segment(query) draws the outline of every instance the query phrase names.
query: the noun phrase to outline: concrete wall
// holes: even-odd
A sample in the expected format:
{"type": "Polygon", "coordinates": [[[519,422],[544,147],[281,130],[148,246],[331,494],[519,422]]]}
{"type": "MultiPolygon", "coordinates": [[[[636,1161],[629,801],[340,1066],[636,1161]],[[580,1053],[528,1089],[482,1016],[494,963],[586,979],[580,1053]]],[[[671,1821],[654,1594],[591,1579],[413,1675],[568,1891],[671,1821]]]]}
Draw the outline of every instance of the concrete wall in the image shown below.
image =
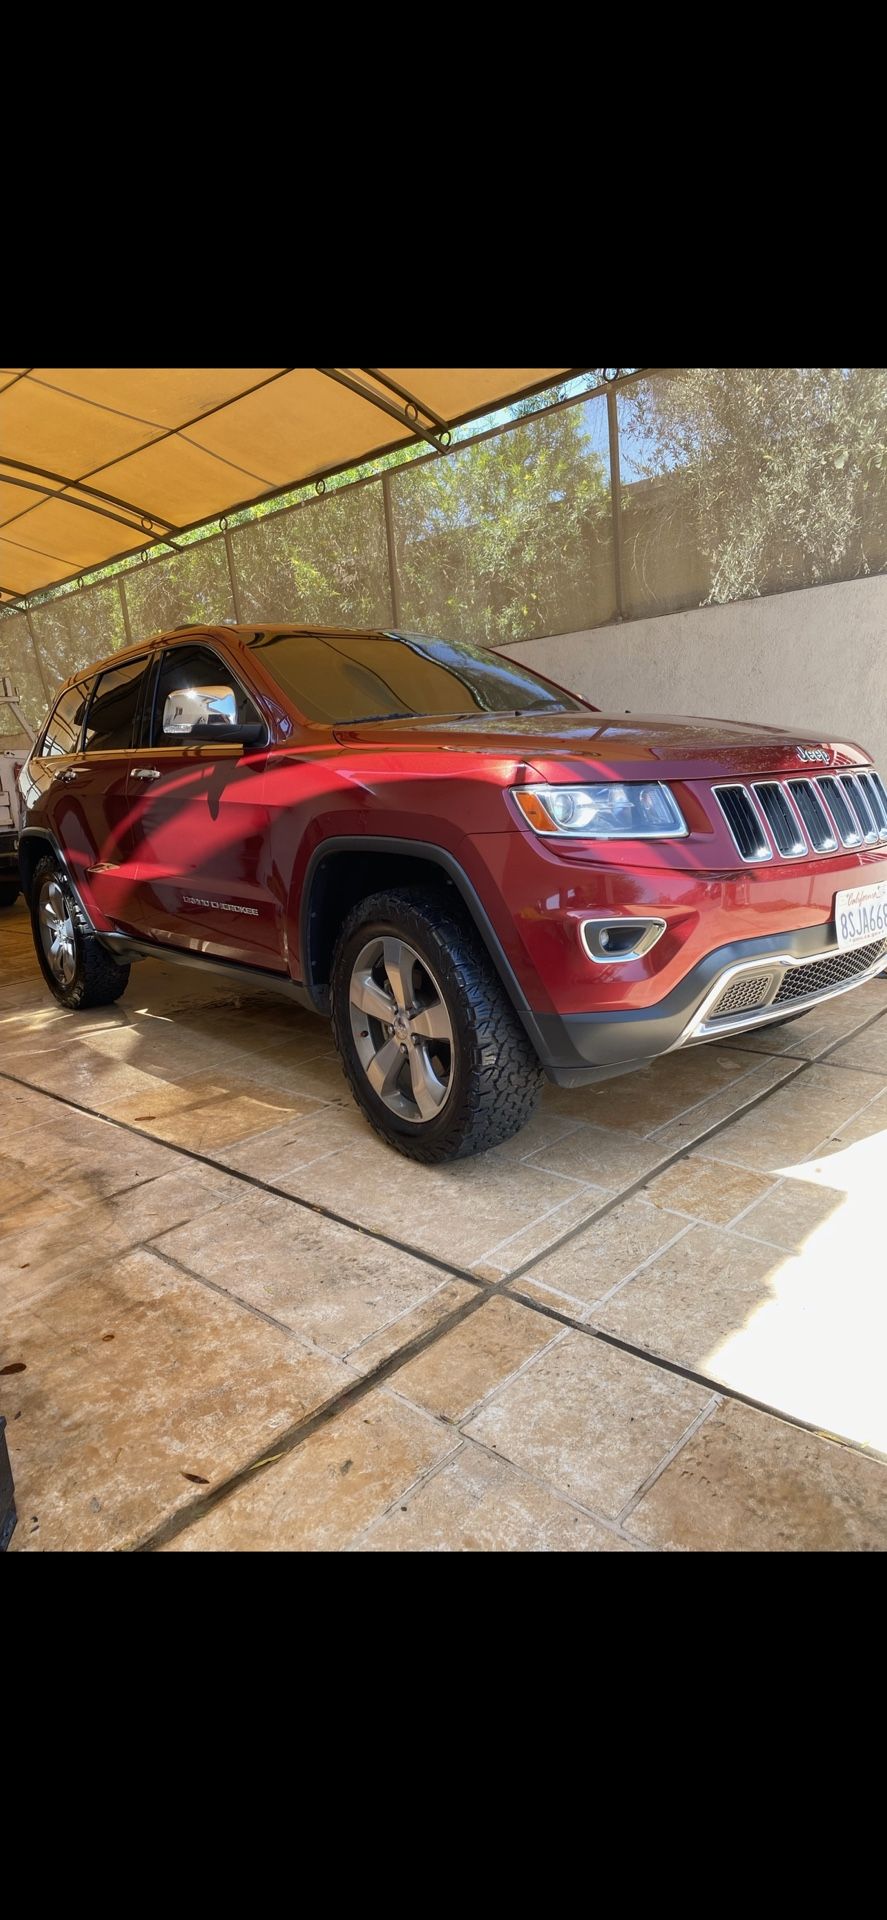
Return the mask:
{"type": "Polygon", "coordinates": [[[795,726],[823,738],[854,741],[868,750],[887,777],[887,575],[770,596],[762,599],[627,622],[580,633],[543,638],[503,649],[588,698],[605,711],[699,715],[795,726]]]}

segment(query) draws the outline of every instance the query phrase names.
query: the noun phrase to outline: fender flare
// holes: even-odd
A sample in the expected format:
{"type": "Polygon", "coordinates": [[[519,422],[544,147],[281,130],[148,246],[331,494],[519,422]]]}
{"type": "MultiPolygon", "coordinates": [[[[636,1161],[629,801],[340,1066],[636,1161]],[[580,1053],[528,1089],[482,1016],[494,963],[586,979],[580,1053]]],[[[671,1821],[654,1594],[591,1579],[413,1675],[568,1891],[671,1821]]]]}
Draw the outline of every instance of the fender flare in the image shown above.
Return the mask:
{"type": "MultiPolygon", "coordinates": [[[[85,905],[79,888],[72,874],[69,863],[52,831],[44,826],[26,827],[19,834],[19,845],[25,841],[42,842],[55,859],[59,867],[64,874],[76,901],[79,909],[89,927],[99,940],[103,938],[102,934],[95,926],[85,905]]],[[[26,884],[22,886],[26,901],[30,907],[30,873],[26,884]]]]}
{"type": "Polygon", "coordinates": [[[425,860],[438,866],[456,887],[516,1011],[522,1016],[530,1011],[527,999],[477,891],[462,867],[452,854],[437,844],[391,836],[355,835],[331,837],[320,842],[310,857],[303,881],[299,920],[299,939],[303,981],[315,1004],[319,1006],[321,995],[312,978],[310,962],[309,925],[312,889],[317,869],[325,858],[348,852],[387,852],[425,860]]]}

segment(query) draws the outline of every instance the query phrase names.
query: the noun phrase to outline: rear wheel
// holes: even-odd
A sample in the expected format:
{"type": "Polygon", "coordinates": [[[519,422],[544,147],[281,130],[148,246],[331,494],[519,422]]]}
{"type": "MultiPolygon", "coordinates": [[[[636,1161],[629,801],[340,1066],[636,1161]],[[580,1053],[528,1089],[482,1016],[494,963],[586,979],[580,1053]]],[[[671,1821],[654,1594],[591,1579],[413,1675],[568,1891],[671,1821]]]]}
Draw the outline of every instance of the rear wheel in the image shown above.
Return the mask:
{"type": "Polygon", "coordinates": [[[31,911],[33,938],[38,961],[48,985],[61,1004],[72,1010],[114,1003],[125,990],[130,974],[129,965],[119,965],[103,948],[77,902],[66,876],[51,857],[46,857],[36,866],[31,891],[31,911]]]}
{"type": "Polygon", "coordinates": [[[5,881],[0,883],[0,909],[12,907],[19,895],[20,889],[18,881],[5,881]]]}
{"type": "Polygon", "coordinates": [[[412,889],[400,889],[363,900],[348,916],[337,943],[332,966],[332,1013],[335,1038],[354,1097],[378,1133],[405,1155],[426,1163],[442,1162],[485,1150],[512,1136],[531,1117],[541,1089],[542,1075],[536,1055],[474,931],[452,908],[412,889]]]}

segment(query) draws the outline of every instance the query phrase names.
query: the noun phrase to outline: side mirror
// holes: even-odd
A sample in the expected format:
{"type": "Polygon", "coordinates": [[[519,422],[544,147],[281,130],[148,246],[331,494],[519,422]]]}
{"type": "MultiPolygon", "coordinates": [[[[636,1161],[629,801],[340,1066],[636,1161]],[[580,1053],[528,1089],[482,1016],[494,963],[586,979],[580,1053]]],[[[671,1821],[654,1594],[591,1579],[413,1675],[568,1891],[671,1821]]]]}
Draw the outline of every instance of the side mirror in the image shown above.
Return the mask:
{"type": "Polygon", "coordinates": [[[232,687],[223,685],[179,689],[167,695],[164,705],[162,727],[164,737],[179,737],[195,742],[224,742],[244,744],[257,744],[265,734],[261,721],[237,723],[237,698],[232,687]]]}

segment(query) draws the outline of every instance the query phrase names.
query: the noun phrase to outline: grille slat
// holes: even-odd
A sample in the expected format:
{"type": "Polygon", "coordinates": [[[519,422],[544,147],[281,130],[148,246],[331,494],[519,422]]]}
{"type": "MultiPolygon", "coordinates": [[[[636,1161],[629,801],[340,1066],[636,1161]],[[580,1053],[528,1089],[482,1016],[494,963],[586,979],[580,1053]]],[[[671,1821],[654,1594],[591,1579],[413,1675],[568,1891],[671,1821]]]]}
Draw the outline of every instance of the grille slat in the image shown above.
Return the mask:
{"type": "Polygon", "coordinates": [[[765,817],[778,851],[786,857],[797,857],[806,852],[806,842],[782,786],[775,782],[754,784],[754,791],[765,817]]]}
{"type": "Polygon", "coordinates": [[[887,811],[876,781],[870,773],[858,775],[859,783],[863,789],[868,804],[881,838],[887,837],[887,811]]]}
{"type": "Polygon", "coordinates": [[[870,777],[879,794],[886,814],[887,812],[887,789],[879,773],[873,771],[870,777]]]}
{"type": "Polygon", "coordinates": [[[815,852],[836,851],[837,842],[820,799],[809,779],[789,780],[788,786],[802,819],[809,843],[815,852]]]}
{"type": "Polygon", "coordinates": [[[887,954],[887,942],[876,942],[847,952],[837,952],[809,965],[787,969],[773,1002],[774,1006],[813,994],[825,991],[864,972],[887,954]]]}
{"type": "Polygon", "coordinates": [[[771,858],[771,851],[762,825],[749,794],[743,786],[721,786],[714,788],[715,795],[723,813],[735,844],[743,860],[750,862],[762,861],[771,858]]]}
{"type": "Polygon", "coordinates": [[[869,842],[878,838],[878,831],[873,818],[864,792],[855,776],[847,774],[841,776],[840,784],[856,817],[864,839],[869,842]]]}
{"type": "Polygon", "coordinates": [[[828,805],[844,846],[849,847],[861,845],[862,834],[839,781],[833,777],[823,777],[817,783],[828,805]]]}

